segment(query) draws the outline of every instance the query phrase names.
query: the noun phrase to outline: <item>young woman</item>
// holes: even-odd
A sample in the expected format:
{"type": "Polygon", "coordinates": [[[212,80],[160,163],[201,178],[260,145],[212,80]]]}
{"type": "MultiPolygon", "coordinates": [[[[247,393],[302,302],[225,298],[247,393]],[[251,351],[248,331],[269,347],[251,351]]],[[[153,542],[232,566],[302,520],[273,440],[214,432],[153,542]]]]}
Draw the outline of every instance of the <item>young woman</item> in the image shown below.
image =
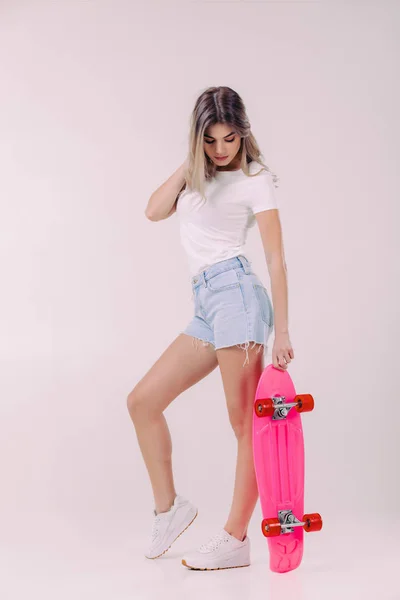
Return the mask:
{"type": "Polygon", "coordinates": [[[171,462],[172,446],[169,430],[163,412],[174,399],[219,366],[231,425],[237,440],[237,461],[233,499],[228,518],[223,528],[195,551],[184,556],[181,564],[193,569],[217,569],[248,566],[250,562],[250,545],[247,529],[258,498],[252,451],[252,410],[257,385],[263,369],[263,351],[274,327],[275,335],[272,356],[274,367],[284,370],[294,357],[288,331],[288,298],[286,269],[278,207],[274,190],[277,178],[261,160],[262,154],[251,131],[242,98],[229,87],[212,87],[203,92],[197,100],[192,115],[188,159],[151,196],[146,211],[146,216],[154,222],[167,218],[176,211],[179,219],[181,240],[188,257],[194,303],[194,316],[186,328],[169,346],[128,396],[128,407],[151,482],[155,505],[151,542],[145,556],[153,559],[162,556],[197,516],[197,507],[175,491],[171,462]],[[243,254],[247,230],[257,221],[261,236],[272,288],[273,308],[266,289],[243,254]]]}

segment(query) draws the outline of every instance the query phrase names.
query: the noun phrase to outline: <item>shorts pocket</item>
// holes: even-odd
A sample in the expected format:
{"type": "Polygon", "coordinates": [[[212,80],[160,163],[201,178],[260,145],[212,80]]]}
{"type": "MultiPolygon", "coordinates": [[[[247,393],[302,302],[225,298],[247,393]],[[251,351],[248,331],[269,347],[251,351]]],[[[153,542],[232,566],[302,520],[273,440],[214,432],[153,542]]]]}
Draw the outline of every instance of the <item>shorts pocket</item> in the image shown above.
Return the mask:
{"type": "Polygon", "coordinates": [[[273,307],[266,288],[262,285],[253,283],[253,285],[260,309],[261,317],[265,324],[266,323],[269,328],[273,328],[273,307]]]}
{"type": "Polygon", "coordinates": [[[235,288],[239,288],[240,284],[237,277],[235,269],[230,269],[212,276],[207,282],[207,288],[213,292],[217,292],[235,288]]]}

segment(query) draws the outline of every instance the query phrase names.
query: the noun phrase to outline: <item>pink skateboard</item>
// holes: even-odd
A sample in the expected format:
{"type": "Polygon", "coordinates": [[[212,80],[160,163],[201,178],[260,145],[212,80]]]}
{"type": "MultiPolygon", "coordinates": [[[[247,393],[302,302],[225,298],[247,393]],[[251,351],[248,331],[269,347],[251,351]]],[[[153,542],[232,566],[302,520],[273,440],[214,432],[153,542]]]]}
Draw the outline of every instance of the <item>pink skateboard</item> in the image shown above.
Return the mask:
{"type": "Polygon", "coordinates": [[[302,423],[300,413],[314,410],[314,400],[310,394],[297,395],[289,372],[278,370],[271,363],[263,370],[256,392],[253,415],[253,452],[255,469],[263,517],[262,532],[267,537],[270,555],[270,569],[275,572],[283,573],[294,569],[300,565],[303,554],[303,532],[319,531],[322,527],[322,519],[320,513],[304,514],[304,445],[302,423]]]}

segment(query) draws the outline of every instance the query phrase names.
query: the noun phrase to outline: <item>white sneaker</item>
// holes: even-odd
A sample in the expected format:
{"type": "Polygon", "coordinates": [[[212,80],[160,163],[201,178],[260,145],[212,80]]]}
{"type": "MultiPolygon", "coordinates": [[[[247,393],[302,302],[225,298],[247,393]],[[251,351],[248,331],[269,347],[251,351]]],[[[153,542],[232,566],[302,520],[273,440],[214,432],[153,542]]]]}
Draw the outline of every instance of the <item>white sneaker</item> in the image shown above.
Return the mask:
{"type": "Polygon", "coordinates": [[[250,540],[247,535],[243,541],[241,541],[231,535],[224,529],[223,529],[213,537],[206,543],[201,545],[197,551],[187,553],[182,560],[182,564],[187,567],[192,569],[211,570],[250,566],[250,540]]]}
{"type": "Polygon", "coordinates": [[[157,558],[163,554],[170,548],[172,544],[189,526],[194,520],[198,513],[197,508],[187,500],[181,496],[177,495],[172,506],[168,511],[158,514],[153,510],[155,516],[153,524],[150,543],[148,549],[145,554],[146,558],[152,559],[157,558]]]}

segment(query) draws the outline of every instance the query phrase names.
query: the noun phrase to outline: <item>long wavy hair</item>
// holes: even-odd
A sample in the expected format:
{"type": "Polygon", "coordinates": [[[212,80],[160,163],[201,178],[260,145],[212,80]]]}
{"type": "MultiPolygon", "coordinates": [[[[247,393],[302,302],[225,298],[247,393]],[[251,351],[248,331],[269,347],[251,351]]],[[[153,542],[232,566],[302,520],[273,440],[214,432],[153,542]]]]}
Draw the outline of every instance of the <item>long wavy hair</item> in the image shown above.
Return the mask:
{"type": "Polygon", "coordinates": [[[218,123],[229,124],[241,138],[239,153],[241,157],[240,167],[247,176],[252,177],[258,176],[260,172],[264,169],[271,173],[275,187],[278,187],[279,177],[263,162],[264,157],[251,130],[250,124],[243,101],[237,92],[226,86],[208,87],[198,98],[196,102],[190,118],[189,146],[188,161],[185,177],[186,181],[181,191],[186,187],[199,192],[204,200],[204,182],[213,178],[216,172],[216,166],[210,159],[204,151],[204,134],[208,127],[218,123]],[[248,164],[253,161],[259,163],[261,168],[256,174],[250,174],[248,164]]]}

